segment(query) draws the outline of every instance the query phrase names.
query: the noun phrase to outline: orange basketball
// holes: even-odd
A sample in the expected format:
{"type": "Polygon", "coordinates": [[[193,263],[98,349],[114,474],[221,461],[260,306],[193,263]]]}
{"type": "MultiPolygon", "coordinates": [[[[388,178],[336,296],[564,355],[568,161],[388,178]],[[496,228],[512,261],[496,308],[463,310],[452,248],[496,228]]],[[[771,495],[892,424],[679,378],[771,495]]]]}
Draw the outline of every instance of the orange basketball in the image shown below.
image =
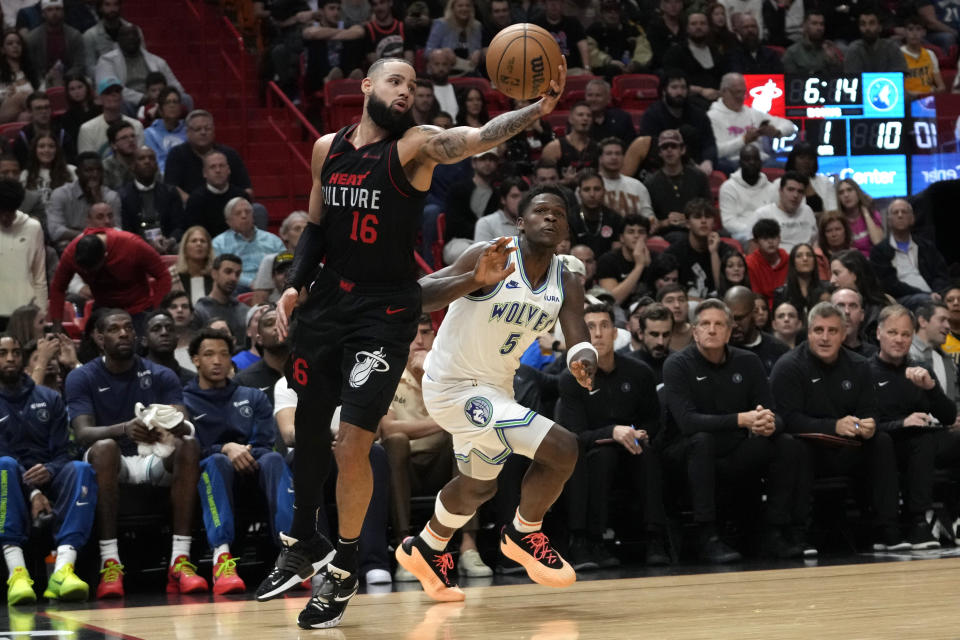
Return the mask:
{"type": "Polygon", "coordinates": [[[497,89],[509,97],[516,99],[528,100],[536,98],[548,90],[550,81],[558,75],[558,68],[562,61],[560,49],[555,39],[548,31],[534,24],[520,23],[508,27],[502,30],[494,37],[489,46],[486,61],[486,67],[492,83],[497,89]]]}

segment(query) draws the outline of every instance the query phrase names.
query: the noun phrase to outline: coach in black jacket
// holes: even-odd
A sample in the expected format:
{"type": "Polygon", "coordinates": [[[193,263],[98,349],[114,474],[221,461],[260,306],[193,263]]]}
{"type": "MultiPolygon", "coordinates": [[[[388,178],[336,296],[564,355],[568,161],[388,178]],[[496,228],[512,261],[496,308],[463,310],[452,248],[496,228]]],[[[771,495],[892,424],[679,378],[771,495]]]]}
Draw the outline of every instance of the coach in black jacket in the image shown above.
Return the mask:
{"type": "Polygon", "coordinates": [[[926,511],[932,507],[935,464],[956,468],[960,462],[960,435],[943,427],[954,424],[957,412],[955,404],[943,391],[933,375],[926,368],[907,362],[914,331],[914,315],[902,305],[891,305],[880,313],[877,335],[881,351],[869,361],[879,403],[878,428],[889,433],[895,444],[898,459],[905,481],[903,500],[910,522],[907,540],[916,551],[940,546],[925,518],[926,511]]]}
{"type": "Polygon", "coordinates": [[[171,253],[184,232],[184,215],[182,201],[175,187],[162,183],[154,151],[148,147],[142,147],[135,152],[134,170],[135,180],[122,186],[118,192],[121,202],[121,221],[122,229],[146,238],[148,229],[159,228],[162,238],[152,244],[164,253],[171,253]]]}
{"type": "Polygon", "coordinates": [[[870,262],[885,293],[912,307],[928,299],[930,293],[943,291],[950,285],[946,261],[933,243],[911,233],[914,222],[914,214],[911,204],[903,199],[896,199],[888,206],[888,237],[871,249],[870,262]],[[901,273],[897,265],[898,260],[904,265],[908,262],[912,265],[910,274],[901,273]],[[927,286],[926,290],[920,286],[923,280],[927,286]]]}
{"type": "Polygon", "coordinates": [[[754,480],[765,476],[767,494],[764,545],[766,551],[779,557],[798,556],[802,549],[788,541],[784,531],[793,521],[794,490],[798,481],[797,464],[803,447],[783,432],[783,420],[771,410],[773,400],[763,365],[753,353],[727,346],[733,323],[731,311],[720,300],[708,299],[697,306],[694,327],[694,343],[668,357],[664,367],[664,391],[668,408],[663,453],[664,462],[685,469],[693,503],[694,519],[701,527],[700,554],[708,562],[732,562],[741,558],[738,553],[719,540],[715,529],[717,477],[754,480]]]}
{"type": "Polygon", "coordinates": [[[875,550],[896,550],[909,548],[902,540],[897,524],[898,506],[898,483],[893,443],[888,433],[877,430],[878,404],[868,360],[842,347],[846,332],[845,317],[840,308],[830,302],[820,302],[808,314],[808,340],[778,360],[771,373],[771,387],[788,432],[847,439],[830,444],[808,438],[806,460],[801,466],[797,508],[809,519],[810,499],[815,469],[825,469],[832,473],[855,474],[871,489],[878,533],[875,550]]]}

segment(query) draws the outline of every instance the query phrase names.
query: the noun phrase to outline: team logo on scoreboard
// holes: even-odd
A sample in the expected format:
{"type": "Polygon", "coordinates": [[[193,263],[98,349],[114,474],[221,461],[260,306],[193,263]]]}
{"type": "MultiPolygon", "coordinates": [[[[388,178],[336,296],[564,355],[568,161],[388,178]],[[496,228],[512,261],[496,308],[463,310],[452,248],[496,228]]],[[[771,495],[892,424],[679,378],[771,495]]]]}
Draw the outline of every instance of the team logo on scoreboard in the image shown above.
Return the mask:
{"type": "Polygon", "coordinates": [[[876,111],[886,112],[895,108],[899,103],[900,96],[897,86],[893,81],[885,77],[875,78],[868,86],[867,91],[867,99],[876,111]]]}
{"type": "Polygon", "coordinates": [[[762,85],[756,86],[750,89],[749,94],[753,99],[751,107],[765,114],[770,114],[775,100],[783,95],[783,91],[776,83],[773,79],[769,79],[762,85]]]}

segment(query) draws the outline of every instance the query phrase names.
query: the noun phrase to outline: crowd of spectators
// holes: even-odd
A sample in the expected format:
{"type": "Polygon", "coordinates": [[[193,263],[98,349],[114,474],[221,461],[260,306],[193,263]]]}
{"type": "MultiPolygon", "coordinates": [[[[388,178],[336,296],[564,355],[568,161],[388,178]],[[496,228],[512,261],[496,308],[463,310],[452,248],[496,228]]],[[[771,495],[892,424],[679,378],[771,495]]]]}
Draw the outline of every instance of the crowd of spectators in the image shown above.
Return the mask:
{"type": "MultiPolygon", "coordinates": [[[[547,333],[525,355],[516,379],[517,398],[576,433],[582,454],[553,520],[578,571],[618,564],[605,533],[641,540],[650,565],[674,561],[680,550],[667,542],[667,520],[686,512],[697,526],[695,548],[704,562],[734,562],[754,549],[723,526],[735,515],[723,499],[729,488],[744,489],[739,507],[759,529],[762,553],[781,558],[813,556],[820,541],[810,529],[817,476],[848,474],[868,486],[869,544],[874,550],[929,549],[957,536],[958,503],[933,513],[934,470],[957,468],[960,341],[960,285],[907,198],[877,203],[853,180],[819,174],[816,147],[799,139],[781,168],[770,143],[797,128],[746,106],[744,74],[904,71],[913,97],[947,90],[937,60],[955,44],[960,23],[946,0],[838,6],[813,2],[489,1],[296,0],[253,4],[268,32],[265,72],[293,97],[339,78],[360,77],[377,58],[396,55],[422,66],[411,109],[417,124],[482,126],[501,109],[484,91],[449,80],[485,76],[485,49],[500,28],[530,21],[555,34],[572,73],[592,76],[560,127],[541,119],[503,146],[436,170],[424,213],[423,257],[439,269],[474,243],[516,233],[519,201],[532,184],[559,184],[567,189],[570,236],[557,250],[588,291],[585,320],[600,358],[594,395],[579,387],[562,367],[563,335],[547,333]],[[660,97],[638,115],[614,105],[610,80],[623,73],[658,73],[660,97]]],[[[169,487],[172,507],[168,591],[190,593],[210,588],[190,559],[198,509],[212,554],[214,593],[245,590],[233,554],[236,503],[259,491],[271,539],[277,543],[291,516],[295,397],[286,384],[291,354],[276,330],[276,301],[308,216],[295,210],[272,235],[240,153],[217,141],[214,116],[192,100],[164,60],[144,49],[141,29],[121,17],[121,0],[98,0],[96,13],[66,10],[61,0],[42,0],[7,13],[0,60],[0,122],[26,122],[0,152],[0,348],[0,469],[11,470],[10,527],[1,532],[11,605],[35,599],[22,550],[34,523],[52,527],[58,554],[50,598],[86,598],[88,585],[73,573],[77,551],[96,533],[100,556],[98,598],[123,596],[123,570],[118,543],[119,494],[135,484],[169,487]],[[68,109],[54,114],[46,88],[65,87],[68,109]],[[85,310],[77,344],[62,332],[85,310]]],[[[386,550],[412,531],[411,497],[434,492],[455,473],[450,438],[423,408],[420,384],[436,326],[424,315],[395,398],[371,454],[376,488],[361,538],[367,584],[413,578],[390,566],[386,550]]],[[[464,529],[460,546],[460,575],[479,577],[518,568],[482,554],[481,526],[513,512],[497,503],[464,529]]],[[[500,480],[505,503],[519,490],[523,461],[512,461],[500,480]]]]}

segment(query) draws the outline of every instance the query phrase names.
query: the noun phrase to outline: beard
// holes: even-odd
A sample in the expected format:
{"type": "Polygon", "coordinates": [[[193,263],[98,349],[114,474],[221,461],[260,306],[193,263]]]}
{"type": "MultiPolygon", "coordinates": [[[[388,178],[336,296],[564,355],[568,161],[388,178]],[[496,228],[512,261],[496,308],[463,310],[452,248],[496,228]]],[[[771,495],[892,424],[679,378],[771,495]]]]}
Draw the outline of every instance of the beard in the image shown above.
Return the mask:
{"type": "Polygon", "coordinates": [[[402,113],[398,113],[372,93],[368,99],[367,112],[374,124],[388,132],[391,136],[398,137],[402,135],[409,129],[415,125],[413,117],[409,110],[402,113]]]}
{"type": "Polygon", "coordinates": [[[668,94],[664,94],[664,100],[668,107],[676,109],[682,108],[685,104],[686,100],[686,96],[672,96],[668,94]]]}

